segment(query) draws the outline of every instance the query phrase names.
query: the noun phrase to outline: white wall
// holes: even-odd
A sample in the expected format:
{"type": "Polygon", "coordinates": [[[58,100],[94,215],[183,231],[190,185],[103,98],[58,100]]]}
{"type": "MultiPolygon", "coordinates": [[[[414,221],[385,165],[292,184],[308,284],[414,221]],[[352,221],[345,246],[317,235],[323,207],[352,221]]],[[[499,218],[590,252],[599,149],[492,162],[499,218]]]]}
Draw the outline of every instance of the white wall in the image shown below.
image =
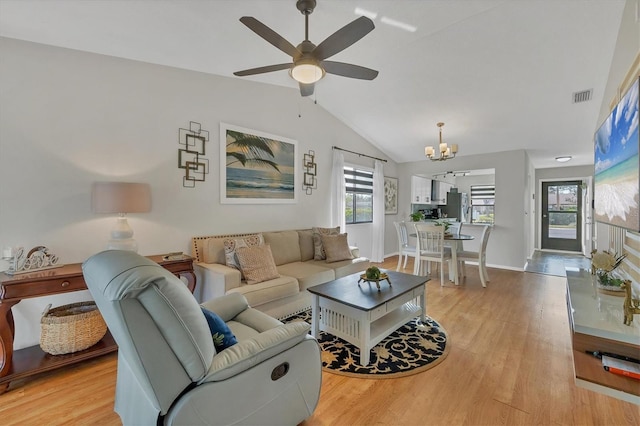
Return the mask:
{"type": "MultiPolygon", "coordinates": [[[[189,253],[191,236],[329,226],[329,186],[333,145],[383,158],[384,154],[310,100],[301,98],[297,90],[76,51],[9,39],[0,38],[0,239],[0,247],[46,245],[65,263],[80,262],[104,248],[115,219],[90,212],[90,188],[93,181],[114,180],[148,182],[152,188],[152,212],[130,216],[129,221],[134,230],[141,254],[150,255],[180,250],[189,253]],[[300,156],[311,149],[316,153],[318,189],[308,196],[299,188],[297,205],[221,205],[219,189],[219,122],[224,122],[297,140],[300,156]],[[178,129],[188,127],[190,121],[198,122],[211,133],[206,155],[211,170],[205,181],[191,189],[182,187],[183,170],[178,168],[178,129]]],[[[57,305],[90,298],[86,291],[67,295],[23,301],[13,308],[16,325],[16,348],[37,344],[39,335],[38,317],[48,302],[57,305]]],[[[348,229],[350,242],[357,242],[365,256],[370,252],[370,231],[362,226],[348,229]]],[[[389,253],[397,251],[392,216],[386,216],[388,222],[385,238],[389,253]]],[[[396,165],[391,161],[385,164],[386,176],[396,176],[396,165]]],[[[372,165],[363,159],[346,157],[349,161],[372,165]]]]}

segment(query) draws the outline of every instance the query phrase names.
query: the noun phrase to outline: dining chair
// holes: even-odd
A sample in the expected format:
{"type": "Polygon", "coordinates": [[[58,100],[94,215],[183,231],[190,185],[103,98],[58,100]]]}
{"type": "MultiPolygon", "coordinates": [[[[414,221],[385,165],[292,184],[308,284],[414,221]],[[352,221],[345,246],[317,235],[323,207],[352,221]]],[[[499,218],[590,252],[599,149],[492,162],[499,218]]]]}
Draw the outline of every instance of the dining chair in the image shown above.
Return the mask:
{"type": "Polygon", "coordinates": [[[408,234],[406,224],[406,222],[403,221],[399,222],[394,222],[395,228],[396,228],[399,247],[398,248],[398,264],[396,270],[399,272],[402,260],[404,256],[404,263],[402,267],[403,269],[406,268],[408,257],[415,257],[416,251],[416,247],[408,244],[408,234]]]}
{"type": "Polygon", "coordinates": [[[491,230],[491,226],[487,225],[468,225],[464,227],[464,232],[461,225],[461,232],[468,233],[466,234],[480,233],[480,245],[477,251],[467,250],[457,251],[458,271],[461,271],[462,276],[466,277],[465,261],[470,261],[478,263],[479,274],[483,288],[486,287],[486,283],[489,282],[489,279],[486,267],[486,250],[489,237],[491,230]],[[481,231],[477,230],[481,227],[481,231]]]}
{"type": "Polygon", "coordinates": [[[451,260],[451,249],[444,246],[444,227],[425,223],[414,223],[417,238],[414,267],[414,275],[420,275],[422,268],[422,263],[427,261],[427,273],[430,273],[430,262],[439,262],[441,286],[444,285],[444,262],[451,260]]]}

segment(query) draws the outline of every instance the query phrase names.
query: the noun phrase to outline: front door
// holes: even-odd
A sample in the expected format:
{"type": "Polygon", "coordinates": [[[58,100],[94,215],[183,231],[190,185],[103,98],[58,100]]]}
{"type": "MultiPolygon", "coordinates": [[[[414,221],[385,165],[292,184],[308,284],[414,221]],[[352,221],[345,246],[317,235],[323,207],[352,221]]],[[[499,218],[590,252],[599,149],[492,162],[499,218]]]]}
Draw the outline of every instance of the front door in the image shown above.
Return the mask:
{"type": "Polygon", "coordinates": [[[582,200],[581,181],[558,181],[556,182],[542,182],[542,195],[541,248],[582,252],[582,200]]]}

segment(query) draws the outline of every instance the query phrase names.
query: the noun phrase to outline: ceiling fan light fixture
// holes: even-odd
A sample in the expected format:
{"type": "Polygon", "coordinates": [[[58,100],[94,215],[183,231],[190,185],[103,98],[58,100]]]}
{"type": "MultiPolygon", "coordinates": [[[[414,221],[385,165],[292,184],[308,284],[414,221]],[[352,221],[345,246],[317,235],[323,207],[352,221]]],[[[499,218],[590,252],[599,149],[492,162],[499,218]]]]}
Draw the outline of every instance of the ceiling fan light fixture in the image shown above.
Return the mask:
{"type": "Polygon", "coordinates": [[[299,61],[291,68],[290,73],[291,77],[300,83],[305,84],[312,84],[318,81],[324,77],[325,73],[324,69],[318,65],[316,61],[310,60],[305,60],[303,61],[299,61]]]}

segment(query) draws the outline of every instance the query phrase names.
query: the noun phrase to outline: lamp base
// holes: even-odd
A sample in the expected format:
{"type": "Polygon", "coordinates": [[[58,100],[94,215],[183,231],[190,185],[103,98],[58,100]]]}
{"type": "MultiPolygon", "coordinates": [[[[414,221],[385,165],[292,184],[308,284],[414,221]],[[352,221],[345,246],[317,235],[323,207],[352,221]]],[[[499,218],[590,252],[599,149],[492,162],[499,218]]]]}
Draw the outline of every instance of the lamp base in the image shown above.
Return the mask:
{"type": "Polygon", "coordinates": [[[117,219],[115,228],[111,232],[111,238],[109,241],[107,248],[115,250],[125,250],[137,252],[138,248],[138,244],[133,238],[133,231],[129,224],[125,215],[121,214],[117,219]]]}
{"type": "Polygon", "coordinates": [[[131,238],[126,239],[111,239],[108,244],[107,249],[114,250],[124,250],[136,252],[138,251],[138,245],[135,239],[131,238]]]}

